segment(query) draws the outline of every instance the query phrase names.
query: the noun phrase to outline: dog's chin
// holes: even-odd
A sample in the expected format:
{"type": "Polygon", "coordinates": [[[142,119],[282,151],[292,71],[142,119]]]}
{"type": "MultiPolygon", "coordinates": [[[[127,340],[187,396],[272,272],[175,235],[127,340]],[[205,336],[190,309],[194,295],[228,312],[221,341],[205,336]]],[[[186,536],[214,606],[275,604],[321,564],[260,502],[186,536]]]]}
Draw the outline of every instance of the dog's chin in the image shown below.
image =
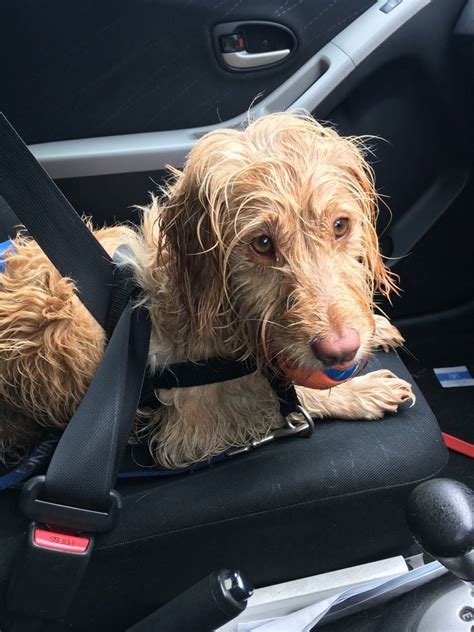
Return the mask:
{"type": "Polygon", "coordinates": [[[329,389],[350,379],[360,372],[365,365],[365,361],[359,359],[337,365],[312,369],[299,365],[296,361],[283,357],[278,360],[279,367],[285,377],[296,385],[320,390],[329,389]]]}

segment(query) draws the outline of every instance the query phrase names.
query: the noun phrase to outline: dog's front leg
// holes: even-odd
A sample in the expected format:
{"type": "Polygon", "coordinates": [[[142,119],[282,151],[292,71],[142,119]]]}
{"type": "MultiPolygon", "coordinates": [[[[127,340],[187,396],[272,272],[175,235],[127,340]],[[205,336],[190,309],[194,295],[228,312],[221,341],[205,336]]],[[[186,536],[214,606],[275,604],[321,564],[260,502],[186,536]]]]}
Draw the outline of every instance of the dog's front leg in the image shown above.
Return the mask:
{"type": "Polygon", "coordinates": [[[157,463],[167,467],[180,467],[210,458],[225,451],[230,447],[243,447],[255,440],[260,440],[282,423],[277,398],[270,387],[267,379],[258,372],[251,375],[229,381],[200,386],[169,389],[160,389],[159,396],[162,404],[148,422],[145,421],[142,437],[148,436],[150,449],[157,463]]]}
{"type": "Polygon", "coordinates": [[[381,419],[387,413],[395,413],[401,404],[409,400],[414,404],[416,399],[411,384],[397,377],[390,370],[378,370],[365,375],[356,377],[329,390],[316,390],[303,387],[297,387],[298,394],[303,405],[314,418],[321,418],[330,417],[342,419],[365,420],[381,419]]]}
{"type": "Polygon", "coordinates": [[[374,315],[375,325],[375,331],[371,340],[372,349],[382,348],[386,352],[396,348],[402,346],[405,341],[403,337],[397,328],[389,322],[387,318],[381,315],[374,315]]]}

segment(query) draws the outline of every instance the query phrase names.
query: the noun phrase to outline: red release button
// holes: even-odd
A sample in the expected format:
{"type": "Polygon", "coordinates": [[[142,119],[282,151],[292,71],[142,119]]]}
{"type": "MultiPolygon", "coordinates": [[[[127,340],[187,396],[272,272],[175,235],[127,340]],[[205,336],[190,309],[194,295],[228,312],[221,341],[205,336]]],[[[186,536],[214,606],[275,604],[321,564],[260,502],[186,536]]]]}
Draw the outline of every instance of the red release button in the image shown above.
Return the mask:
{"type": "Polygon", "coordinates": [[[84,553],[87,549],[90,542],[88,538],[48,531],[39,529],[35,529],[34,534],[34,543],[38,546],[49,549],[74,553],[84,553]]]}

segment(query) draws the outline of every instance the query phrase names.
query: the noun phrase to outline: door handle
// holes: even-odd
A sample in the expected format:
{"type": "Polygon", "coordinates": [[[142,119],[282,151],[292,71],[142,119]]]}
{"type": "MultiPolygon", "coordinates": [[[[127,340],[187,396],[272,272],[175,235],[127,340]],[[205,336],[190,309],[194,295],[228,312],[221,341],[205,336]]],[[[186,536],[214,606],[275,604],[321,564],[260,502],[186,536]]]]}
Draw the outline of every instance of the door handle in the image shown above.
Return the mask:
{"type": "Polygon", "coordinates": [[[245,50],[237,52],[222,53],[223,60],[228,67],[239,69],[248,69],[266,66],[281,61],[290,54],[290,49],[282,49],[267,52],[251,53],[245,50]]]}
{"type": "Polygon", "coordinates": [[[213,30],[213,39],[214,49],[218,60],[225,69],[237,72],[251,71],[275,65],[290,57],[296,51],[297,43],[295,35],[286,26],[272,22],[254,21],[243,21],[216,25],[213,30]]]}

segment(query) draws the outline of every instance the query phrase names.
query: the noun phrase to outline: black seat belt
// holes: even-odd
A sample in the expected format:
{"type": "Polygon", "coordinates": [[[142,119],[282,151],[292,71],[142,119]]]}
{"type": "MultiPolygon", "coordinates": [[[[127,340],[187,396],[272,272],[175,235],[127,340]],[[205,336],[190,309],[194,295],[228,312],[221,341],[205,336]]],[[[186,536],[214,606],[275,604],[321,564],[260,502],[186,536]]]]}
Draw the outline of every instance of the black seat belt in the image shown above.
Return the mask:
{"type": "Polygon", "coordinates": [[[76,285],[79,298],[110,336],[113,326],[108,326],[111,299],[115,286],[115,268],[109,256],[50,177],[39,164],[4,115],[0,112],[0,194],[27,229],[62,276],[72,278],[76,285]]]}
{"type": "Polygon", "coordinates": [[[78,409],[67,426],[55,451],[46,475],[30,479],[24,486],[20,499],[20,506],[24,514],[33,521],[30,526],[26,548],[16,564],[9,588],[8,609],[20,618],[9,630],[21,630],[25,620],[57,619],[64,616],[80,583],[93,547],[93,535],[113,528],[121,507],[120,495],[113,488],[140,396],[149,348],[150,322],[145,308],[133,309],[129,303],[117,325],[92,383],[78,409]],[[46,528],[42,525],[51,525],[53,540],[39,542],[36,536],[46,528]],[[87,541],[85,550],[77,552],[75,532],[87,541]]]}
{"type": "Polygon", "coordinates": [[[57,446],[46,475],[30,479],[21,492],[20,506],[25,515],[32,520],[23,554],[17,560],[9,587],[8,606],[13,618],[8,631],[40,630],[43,622],[64,616],[80,583],[93,547],[93,535],[113,528],[121,507],[120,495],[113,489],[119,465],[123,456],[140,397],[149,349],[150,321],[145,308],[133,308],[133,300],[137,289],[122,266],[117,276],[111,260],[53,182],[36,161],[4,116],[0,114],[0,193],[62,275],[69,276],[77,283],[79,297],[101,325],[108,329],[110,339],[95,376],[79,407],[67,426],[57,446]]]}

